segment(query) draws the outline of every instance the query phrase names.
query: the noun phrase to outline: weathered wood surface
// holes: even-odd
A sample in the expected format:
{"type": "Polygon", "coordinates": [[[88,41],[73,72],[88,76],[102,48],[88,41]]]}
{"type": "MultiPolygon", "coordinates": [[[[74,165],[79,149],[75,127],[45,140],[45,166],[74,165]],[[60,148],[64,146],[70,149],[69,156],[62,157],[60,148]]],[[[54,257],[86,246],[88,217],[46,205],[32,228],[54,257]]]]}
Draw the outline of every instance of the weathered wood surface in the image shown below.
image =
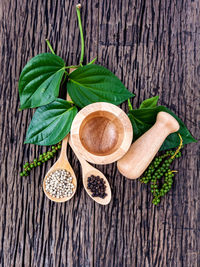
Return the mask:
{"type": "MultiPolygon", "coordinates": [[[[84,190],[80,179],[76,195],[70,202],[63,204],[56,204],[49,201],[42,191],[42,179],[53,161],[32,172],[28,178],[20,178],[19,173],[24,161],[32,159],[47,149],[31,145],[23,145],[26,131],[33,114],[32,110],[18,111],[19,99],[17,90],[19,75],[27,60],[39,53],[48,51],[44,39],[49,38],[58,55],[64,58],[68,64],[77,64],[80,54],[80,40],[75,8],[76,1],[62,0],[53,1],[37,0],[0,0],[0,53],[1,75],[0,81],[1,141],[0,219],[0,267],[19,266],[110,266],[114,267],[123,266],[174,266],[197,267],[200,260],[199,251],[200,245],[199,222],[200,218],[199,201],[200,192],[199,175],[199,152],[197,144],[187,145],[184,150],[182,159],[177,160],[174,168],[179,170],[172,190],[162,201],[160,206],[152,207],[150,190],[138,181],[125,180],[117,171],[115,164],[107,166],[97,166],[108,178],[112,188],[113,198],[109,206],[103,207],[96,204],[89,198],[84,190]]],[[[133,100],[134,108],[145,98],[160,94],[160,104],[166,105],[182,118],[195,137],[199,139],[199,95],[200,73],[200,0],[142,1],[109,1],[89,0],[82,1],[83,7],[82,12],[86,50],[85,61],[92,60],[97,54],[98,62],[112,70],[136,96],[133,100]]],[[[70,160],[78,177],[81,177],[80,166],[73,154],[69,151],[70,160]]],[[[127,111],[127,106],[123,103],[122,108],[127,111]]]]}

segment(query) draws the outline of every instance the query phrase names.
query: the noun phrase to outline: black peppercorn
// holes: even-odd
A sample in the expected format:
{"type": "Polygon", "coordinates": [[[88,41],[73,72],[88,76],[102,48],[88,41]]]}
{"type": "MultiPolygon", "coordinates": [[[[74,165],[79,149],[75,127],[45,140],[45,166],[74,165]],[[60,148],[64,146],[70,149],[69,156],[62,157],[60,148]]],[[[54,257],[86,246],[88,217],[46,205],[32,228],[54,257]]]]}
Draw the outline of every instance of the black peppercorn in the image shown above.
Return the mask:
{"type": "Polygon", "coordinates": [[[88,177],[87,184],[87,188],[91,190],[92,194],[92,197],[97,197],[104,198],[108,195],[104,192],[106,191],[106,187],[105,183],[106,183],[103,178],[101,178],[98,176],[90,175],[92,176],[88,177]]]}

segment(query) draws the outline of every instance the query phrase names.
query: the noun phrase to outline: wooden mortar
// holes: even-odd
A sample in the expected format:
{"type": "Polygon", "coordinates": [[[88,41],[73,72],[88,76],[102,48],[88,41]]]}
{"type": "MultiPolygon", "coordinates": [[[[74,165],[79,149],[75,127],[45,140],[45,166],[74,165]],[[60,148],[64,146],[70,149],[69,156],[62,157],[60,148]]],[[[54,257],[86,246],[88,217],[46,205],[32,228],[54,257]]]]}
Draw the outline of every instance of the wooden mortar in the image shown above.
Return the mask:
{"type": "Polygon", "coordinates": [[[99,164],[106,164],[111,163],[117,160],[123,156],[128,150],[131,144],[132,139],[133,135],[132,126],[128,117],[123,110],[116,106],[112,104],[104,102],[98,102],[89,105],[82,109],[76,116],[73,121],[71,128],[71,140],[72,144],[83,158],[88,161],[92,163],[99,164]]]}

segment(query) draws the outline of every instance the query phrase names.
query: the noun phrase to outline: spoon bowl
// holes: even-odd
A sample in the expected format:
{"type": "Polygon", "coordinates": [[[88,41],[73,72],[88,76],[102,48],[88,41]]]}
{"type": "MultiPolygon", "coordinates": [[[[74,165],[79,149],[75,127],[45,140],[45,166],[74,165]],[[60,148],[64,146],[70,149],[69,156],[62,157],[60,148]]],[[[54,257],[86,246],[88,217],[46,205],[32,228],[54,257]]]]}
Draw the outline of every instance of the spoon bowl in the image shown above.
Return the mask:
{"type": "Polygon", "coordinates": [[[43,189],[46,196],[51,200],[58,203],[65,202],[71,199],[74,195],[76,191],[77,185],[77,180],[74,172],[68,160],[66,155],[66,151],[69,135],[68,135],[63,139],[62,144],[61,153],[59,158],[55,163],[50,169],[47,173],[43,181],[43,189]],[[64,170],[69,171],[72,177],[72,183],[74,186],[72,195],[68,197],[58,198],[54,197],[49,193],[46,190],[46,182],[45,184],[47,177],[53,172],[57,170],[64,170]]]}
{"type": "Polygon", "coordinates": [[[88,195],[95,201],[99,204],[104,205],[106,205],[110,203],[111,199],[111,189],[108,181],[106,177],[104,176],[102,172],[92,166],[81,157],[77,150],[73,145],[70,138],[69,144],[80,162],[82,167],[82,173],[83,185],[88,195]],[[92,196],[92,192],[87,188],[87,180],[91,175],[98,176],[104,179],[106,188],[105,193],[107,194],[105,198],[95,197],[92,196]]]}
{"type": "MultiPolygon", "coordinates": [[[[85,189],[87,193],[93,200],[102,205],[106,205],[110,203],[111,199],[111,191],[110,186],[107,179],[106,178],[100,171],[93,167],[89,164],[88,165],[90,166],[88,170],[89,171],[84,172],[83,175],[83,184],[85,189]],[[92,192],[87,188],[87,178],[91,176],[91,175],[98,176],[101,178],[103,178],[105,182],[106,189],[105,193],[108,195],[105,198],[95,197],[92,196],[92,192]]],[[[82,165],[82,171],[85,167],[85,166],[83,167],[82,165]]]]}

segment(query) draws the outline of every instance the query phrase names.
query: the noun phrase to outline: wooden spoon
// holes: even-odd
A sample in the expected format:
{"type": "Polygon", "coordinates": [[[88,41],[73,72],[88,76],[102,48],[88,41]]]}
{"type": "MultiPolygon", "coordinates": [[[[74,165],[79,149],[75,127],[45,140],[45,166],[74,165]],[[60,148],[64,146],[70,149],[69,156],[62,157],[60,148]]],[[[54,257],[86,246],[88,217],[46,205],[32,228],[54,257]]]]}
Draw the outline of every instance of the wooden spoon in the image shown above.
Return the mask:
{"type": "Polygon", "coordinates": [[[165,112],[159,112],[157,116],[156,122],[149,130],[133,143],[128,151],[117,163],[118,170],[126,177],[131,179],[135,179],[141,176],[150,163],[153,159],[160,148],[162,144],[168,135],[179,130],[179,124],[176,119],[169,114],[165,112]]]}
{"type": "Polygon", "coordinates": [[[98,170],[92,166],[82,158],[76,149],[73,145],[70,137],[69,143],[71,147],[78,159],[81,164],[82,168],[82,174],[83,184],[86,191],[91,198],[98,203],[102,205],[108,205],[111,200],[111,191],[110,186],[105,176],[98,170]],[[92,197],[92,193],[87,187],[87,178],[91,176],[91,175],[98,176],[104,179],[106,187],[106,191],[104,192],[108,195],[104,198],[96,197],[92,197]]]}
{"type": "Polygon", "coordinates": [[[77,180],[74,172],[67,158],[66,152],[69,135],[68,135],[63,139],[62,144],[62,146],[60,156],[53,166],[50,169],[47,173],[44,179],[43,184],[43,188],[44,192],[49,199],[56,202],[64,202],[70,200],[74,195],[76,191],[77,185],[77,180]],[[57,170],[60,170],[63,169],[69,172],[71,172],[70,173],[72,177],[72,182],[74,186],[73,190],[73,194],[71,196],[62,198],[56,198],[51,195],[46,191],[46,187],[45,182],[49,174],[57,170]]]}
{"type": "Polygon", "coordinates": [[[44,192],[49,199],[56,202],[65,202],[71,199],[74,195],[76,191],[77,185],[77,180],[74,172],[67,158],[66,152],[69,135],[68,135],[63,139],[62,144],[62,146],[60,156],[53,166],[50,169],[47,173],[44,179],[43,184],[43,188],[44,192]],[[45,182],[49,174],[57,170],[60,170],[63,169],[69,172],[71,172],[70,173],[72,177],[72,182],[74,186],[72,195],[68,197],[60,198],[56,198],[51,195],[47,192],[45,186],[46,188],[45,182]]]}

